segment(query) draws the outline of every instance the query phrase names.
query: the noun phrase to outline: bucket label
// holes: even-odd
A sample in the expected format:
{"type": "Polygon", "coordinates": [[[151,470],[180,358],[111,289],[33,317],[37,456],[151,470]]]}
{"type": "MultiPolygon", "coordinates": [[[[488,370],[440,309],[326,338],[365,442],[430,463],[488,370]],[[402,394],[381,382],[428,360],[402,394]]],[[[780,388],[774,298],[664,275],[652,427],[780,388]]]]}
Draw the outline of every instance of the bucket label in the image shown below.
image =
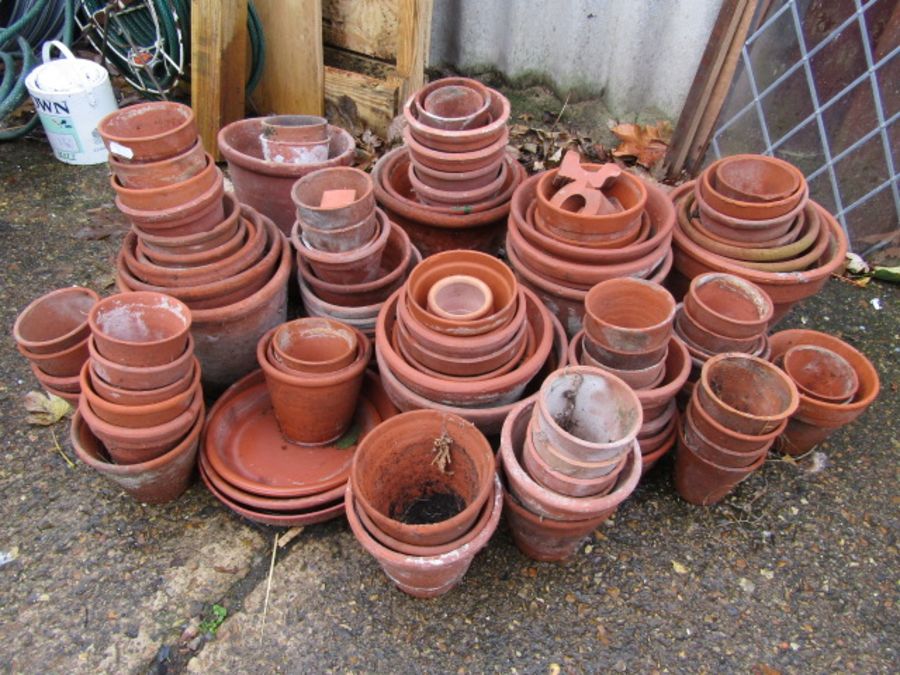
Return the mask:
{"type": "Polygon", "coordinates": [[[41,113],[40,116],[46,133],[53,147],[62,150],[73,152],[83,152],[77,131],[71,118],[69,117],[61,117],[48,115],[41,113]]]}

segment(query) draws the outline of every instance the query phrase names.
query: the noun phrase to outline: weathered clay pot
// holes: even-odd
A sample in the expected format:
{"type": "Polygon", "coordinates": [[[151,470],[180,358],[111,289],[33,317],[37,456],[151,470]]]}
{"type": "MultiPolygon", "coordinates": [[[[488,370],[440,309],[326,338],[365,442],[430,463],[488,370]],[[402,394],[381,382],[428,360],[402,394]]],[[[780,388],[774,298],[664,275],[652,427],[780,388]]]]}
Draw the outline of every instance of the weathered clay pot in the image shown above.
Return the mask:
{"type": "Polygon", "coordinates": [[[166,100],[141,103],[116,110],[101,119],[97,126],[97,131],[111,154],[124,161],[135,162],[149,162],[175,156],[187,150],[197,142],[198,131],[193,110],[188,106],[166,100]]]}
{"type": "Polygon", "coordinates": [[[219,185],[223,179],[222,174],[211,156],[207,154],[203,169],[186,180],[178,183],[152,188],[131,188],[121,185],[115,176],[111,176],[110,183],[117,195],[117,205],[127,209],[126,215],[131,212],[149,212],[162,211],[179,208],[215,188],[219,193],[219,185]]]}
{"type": "Polygon", "coordinates": [[[493,295],[490,287],[478,278],[467,275],[453,275],[442,278],[429,289],[427,301],[427,311],[443,319],[464,322],[468,322],[479,319],[492,312],[493,306],[493,295]]]}
{"type": "Polygon", "coordinates": [[[762,220],[779,218],[795,209],[805,198],[806,182],[801,172],[794,166],[777,158],[748,155],[737,155],[718,160],[704,170],[699,179],[702,195],[712,209],[731,219],[762,220]],[[751,201],[730,197],[721,191],[724,185],[727,192],[730,184],[732,192],[736,188],[745,195],[754,195],[765,199],[751,201]],[[720,181],[718,174],[724,168],[724,180],[720,181]]]}
{"type": "Polygon", "coordinates": [[[88,372],[92,390],[100,397],[108,402],[126,406],[147,405],[165,401],[187,390],[191,385],[199,369],[199,363],[194,359],[191,367],[184,375],[172,383],[159,387],[136,389],[127,389],[115,386],[107,382],[95,372],[92,363],[88,372]]]}
{"type": "Polygon", "coordinates": [[[461,581],[476,554],[485,547],[496,529],[502,511],[503,489],[495,477],[490,519],[479,529],[475,530],[475,536],[467,539],[465,543],[444,553],[431,556],[418,556],[397,552],[379,543],[365,528],[357,515],[358,509],[352,487],[348,486],[345,497],[347,518],[353,532],[364,548],[376,558],[387,576],[403,591],[415,597],[427,598],[440,596],[451,590],[461,581]]]}
{"type": "Polygon", "coordinates": [[[200,173],[208,164],[208,157],[199,138],[195,144],[180,154],[161,160],[145,163],[126,162],[113,155],[109,155],[109,165],[119,184],[128,189],[150,189],[171,186],[187,181],[200,173]]]}
{"type": "Polygon", "coordinates": [[[696,388],[686,409],[690,408],[690,415],[686,415],[685,424],[688,424],[710,442],[736,453],[754,453],[759,451],[763,445],[770,446],[786,428],[787,419],[771,431],[761,435],[752,435],[736,432],[726,427],[709,415],[697,399],[696,388]]]}
{"type": "Polygon", "coordinates": [[[774,442],[774,438],[760,442],[754,450],[747,452],[737,452],[724,445],[719,445],[708,439],[692,424],[692,412],[693,404],[689,403],[685,411],[685,416],[682,424],[684,441],[698,457],[723,467],[741,469],[756,463],[761,455],[767,454],[769,449],[774,442]]]}
{"type": "Polygon", "coordinates": [[[341,229],[360,222],[370,217],[376,207],[373,189],[372,178],[366,173],[358,169],[338,166],[316,170],[300,178],[292,187],[291,197],[296,207],[297,218],[303,226],[309,226],[323,230],[341,229]]]}
{"type": "Polygon", "coordinates": [[[149,265],[172,268],[194,268],[212,264],[220,263],[236,253],[247,243],[248,231],[247,222],[243,219],[236,219],[237,226],[232,232],[230,237],[214,246],[202,251],[183,251],[147,246],[140,234],[133,232],[137,239],[132,248],[126,245],[126,250],[129,254],[129,262],[141,263],[149,265]]]}
{"type": "Polygon", "coordinates": [[[593,341],[608,348],[625,352],[632,351],[640,352],[658,348],[666,344],[671,336],[676,306],[675,300],[667,290],[658,284],[640,279],[623,278],[609,280],[598,284],[589,291],[585,299],[585,331],[593,341]]]}
{"type": "Polygon", "coordinates": [[[712,354],[732,352],[752,353],[758,346],[762,331],[754,336],[746,338],[732,338],[721,335],[700,325],[699,321],[694,318],[683,303],[679,303],[675,319],[678,334],[690,343],[700,348],[705,352],[712,354]]]}
{"type": "MultiPolygon", "coordinates": [[[[618,476],[615,470],[608,475],[597,478],[585,478],[567,475],[556,470],[544,460],[528,437],[525,438],[522,454],[522,463],[524,468],[535,481],[544,487],[560,494],[575,497],[588,497],[607,494],[613,487],[618,476]]],[[[616,466],[624,467],[626,456],[616,466]]]]}
{"type": "Polygon", "coordinates": [[[686,310],[697,324],[710,332],[731,338],[754,338],[765,331],[773,313],[772,302],[762,289],[747,280],[731,274],[711,273],[697,276],[692,281],[684,300],[686,310]]]}
{"type": "Polygon", "coordinates": [[[428,410],[421,410],[401,414],[385,421],[363,439],[355,452],[350,480],[360,506],[382,532],[401,541],[420,546],[437,546],[456,540],[470,530],[494,488],[496,464],[491,446],[477,427],[455,415],[428,410]],[[445,453],[446,466],[435,460],[439,451],[445,453]]]}
{"type": "Polygon", "coordinates": [[[498,168],[492,165],[467,171],[441,172],[421,165],[417,166],[410,164],[409,171],[409,181],[417,197],[425,204],[445,207],[476,203],[491,199],[499,192],[508,181],[509,165],[501,161],[498,168]],[[460,187],[473,182],[472,176],[486,175],[491,179],[483,184],[472,187],[460,187]],[[438,176],[438,178],[427,178],[423,180],[419,178],[420,171],[425,175],[438,176]],[[435,183],[441,187],[433,187],[435,183]]]}
{"type": "Polygon", "coordinates": [[[45,389],[71,402],[77,403],[80,392],[80,376],[64,377],[59,377],[50,375],[40,370],[34,363],[30,363],[30,367],[33,374],[45,389]]]}
{"type": "Polygon", "coordinates": [[[193,478],[200,435],[204,422],[202,409],[187,435],[169,452],[145,462],[125,465],[112,463],[106,450],[91,430],[82,415],[76,411],[71,424],[71,442],[79,459],[130,494],[137,501],[150,504],[163,504],[176,499],[187,489],[193,478]]]}
{"type": "Polygon", "coordinates": [[[347,131],[333,126],[328,127],[330,142],[328,160],[320,164],[299,165],[265,161],[260,141],[262,118],[251,118],[234,122],[220,130],[217,138],[219,148],[228,163],[230,177],[234,185],[235,194],[239,202],[251,207],[273,220],[284,234],[289,235],[295,219],[295,208],[291,198],[291,189],[297,180],[311,172],[329,166],[347,166],[352,164],[355,154],[355,141],[347,131]]]}
{"type": "Polygon", "coordinates": [[[90,334],[90,327],[87,320],[90,310],[99,300],[99,296],[90,289],[74,286],[53,291],[42,296],[33,301],[20,312],[13,327],[13,335],[18,346],[35,355],[45,355],[58,354],[74,347],[84,341],[90,334]]]}
{"type": "MultiPolygon", "coordinates": [[[[409,98],[404,107],[404,117],[412,132],[420,142],[438,150],[466,152],[480,149],[489,145],[506,131],[506,125],[510,112],[510,102],[501,94],[495,90],[487,88],[475,81],[462,78],[445,78],[431,83],[421,90],[416,95],[409,98]],[[487,110],[489,122],[475,128],[445,130],[427,123],[418,118],[428,96],[435,88],[450,85],[461,85],[470,87],[490,98],[487,110]]],[[[476,113],[475,120],[479,121],[476,113]]]]}
{"type": "Polygon", "coordinates": [[[190,370],[193,364],[194,338],[189,334],[185,350],[175,359],[162,365],[147,367],[137,367],[121,364],[106,358],[97,349],[94,338],[90,339],[88,343],[91,366],[94,374],[101,378],[106,382],[116,388],[131,390],[157,389],[171,385],[184,377],[190,370]]]}
{"type": "Polygon", "coordinates": [[[343,228],[326,230],[312,227],[301,223],[297,224],[302,231],[302,241],[314,249],[334,253],[349,252],[360,248],[371,242],[376,235],[378,222],[374,211],[371,216],[359,222],[343,228]]]}
{"type": "Polygon", "coordinates": [[[346,252],[334,253],[315,249],[303,242],[299,229],[299,221],[295,223],[291,233],[291,242],[298,255],[302,257],[318,278],[333,283],[346,283],[351,284],[368,282],[376,279],[381,269],[381,262],[393,225],[383,211],[376,209],[376,215],[378,222],[376,236],[360,248],[346,252]]]}
{"type": "Polygon", "coordinates": [[[362,333],[356,332],[358,346],[355,360],[349,365],[331,372],[289,374],[281,371],[269,362],[267,351],[276,329],[272,329],[261,338],[257,347],[257,360],[264,373],[271,398],[275,415],[285,437],[293,442],[310,445],[322,445],[333,442],[342,436],[352,421],[357,405],[357,399],[362,383],[365,369],[371,357],[371,343],[362,333]]]}
{"type": "Polygon", "coordinates": [[[310,115],[275,115],[262,119],[260,140],[264,158],[268,161],[296,164],[322,163],[328,159],[328,148],[329,144],[327,119],[310,115]]]}
{"type": "Polygon", "coordinates": [[[43,354],[32,353],[17,343],[17,347],[19,352],[44,374],[55,377],[70,378],[80,373],[81,367],[89,357],[88,342],[89,338],[85,337],[82,341],[73,346],[58,352],[43,354]]]}
{"type": "Polygon", "coordinates": [[[699,403],[711,417],[729,429],[751,435],[761,435],[773,430],[796,411],[799,404],[799,396],[795,385],[781,370],[764,360],[750,355],[731,353],[716,355],[704,363],[697,389],[699,403]]]}
{"type": "MultiPolygon", "coordinates": [[[[561,454],[560,450],[550,441],[545,433],[539,429],[533,416],[526,436],[523,454],[530,450],[537,456],[533,461],[537,462],[538,457],[545,466],[563,476],[575,479],[598,481],[610,480],[620,473],[623,464],[631,450],[631,445],[624,447],[620,453],[608,459],[597,461],[577,459],[567,455],[561,454]]],[[[563,494],[567,494],[564,490],[560,490],[541,481],[538,476],[526,466],[529,473],[533,478],[547,487],[563,494]]],[[[612,487],[601,483],[601,488],[612,487]]],[[[598,489],[596,494],[600,494],[602,490],[598,489]]]]}
{"type": "Polygon", "coordinates": [[[611,367],[626,370],[637,370],[650,367],[665,359],[668,347],[667,343],[645,351],[633,351],[629,352],[612,349],[593,341],[582,329],[581,333],[584,334],[583,349],[593,360],[611,367]]]}
{"type": "Polygon", "coordinates": [[[713,235],[733,242],[748,243],[764,241],[784,235],[797,225],[797,220],[802,214],[808,198],[806,188],[804,188],[803,199],[793,210],[776,218],[760,219],[752,219],[734,218],[719,212],[706,201],[701,182],[700,187],[695,188],[694,197],[696,206],[699,212],[699,218],[704,230],[713,235]]]}
{"type": "MultiPolygon", "coordinates": [[[[815,345],[798,345],[790,349],[784,354],[782,367],[795,384],[801,393],[811,398],[838,404],[852,401],[859,387],[859,380],[855,371],[848,361],[834,351],[815,345]]],[[[45,372],[51,372],[44,367],[45,372]]]]}
{"type": "Polygon", "coordinates": [[[665,359],[663,358],[650,366],[637,369],[627,369],[613,368],[594,358],[589,350],[583,347],[580,364],[601,369],[621,379],[635,391],[642,390],[654,387],[662,380],[665,370],[665,359]]]}
{"type": "Polygon", "coordinates": [[[327,373],[336,371],[348,366],[357,358],[358,346],[357,333],[341,322],[320,318],[307,318],[296,320],[283,324],[276,329],[271,342],[275,360],[286,365],[290,370],[309,373],[327,373]]]}
{"type": "Polygon", "coordinates": [[[816,345],[835,352],[848,361],[856,373],[860,387],[850,403],[831,403],[814,399],[801,393],[799,397],[799,407],[790,420],[784,433],[777,443],[781,451],[796,456],[804,455],[840,428],[851,423],[869,407],[880,391],[879,377],[872,363],[860,352],[845,342],[833,336],[811,330],[787,330],[772,335],[770,339],[773,361],[779,362],[790,348],[799,345],[816,345]]]}
{"type": "Polygon", "coordinates": [[[475,80],[464,78],[442,78],[426,85],[416,92],[412,100],[417,120],[426,126],[449,131],[459,131],[478,128],[491,122],[489,110],[492,101],[491,90],[475,80]]]}
{"type": "Polygon", "coordinates": [[[212,165],[216,172],[216,179],[210,187],[198,196],[188,201],[179,203],[171,208],[148,210],[140,210],[131,208],[116,198],[116,206],[128,219],[136,230],[166,236],[177,237],[207,232],[224,219],[224,181],[218,168],[212,165]]]}
{"type": "Polygon", "coordinates": [[[136,226],[132,227],[140,242],[148,253],[159,254],[180,255],[184,256],[211,250],[223,244],[234,237],[240,223],[241,210],[239,205],[233,196],[227,192],[223,196],[224,219],[207,231],[189,235],[179,236],[172,236],[145,231],[136,226]]]}

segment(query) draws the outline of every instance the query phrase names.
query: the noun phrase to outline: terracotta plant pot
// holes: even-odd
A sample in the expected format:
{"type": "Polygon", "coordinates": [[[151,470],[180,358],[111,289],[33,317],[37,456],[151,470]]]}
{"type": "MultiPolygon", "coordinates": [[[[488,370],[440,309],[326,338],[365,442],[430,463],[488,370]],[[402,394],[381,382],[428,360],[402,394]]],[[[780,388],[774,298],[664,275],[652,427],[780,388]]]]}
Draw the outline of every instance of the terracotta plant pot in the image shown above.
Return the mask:
{"type": "Polygon", "coordinates": [[[199,368],[199,364],[194,358],[193,365],[177,380],[164,386],[142,389],[127,389],[111,385],[94,371],[93,362],[90,366],[88,374],[90,379],[91,389],[100,397],[108,402],[127,406],[138,405],[146,405],[165,401],[187,390],[191,385],[199,368]]]}
{"type": "Polygon", "coordinates": [[[70,436],[73,447],[79,459],[117,485],[139,502],[150,504],[164,504],[178,498],[189,486],[193,478],[200,435],[204,422],[202,410],[187,435],[170,451],[149,461],[135,464],[116,464],[111,462],[107,451],[77,410],[72,419],[70,436]]]}
{"type": "Polygon", "coordinates": [[[731,352],[752,353],[758,346],[761,333],[749,338],[730,338],[716,333],[704,327],[694,318],[685,305],[680,303],[677,307],[675,323],[677,333],[692,345],[696,345],[705,352],[712,354],[731,352]]]}
{"type": "Polygon", "coordinates": [[[291,370],[303,373],[330,373],[349,366],[356,359],[359,348],[357,333],[340,322],[318,318],[295,319],[276,328],[271,343],[276,361],[282,363],[291,370]]]}
{"type": "Polygon", "coordinates": [[[33,363],[29,364],[33,374],[45,389],[71,402],[73,398],[76,404],[80,393],[80,376],[64,377],[53,376],[43,372],[33,363]]]}
{"type": "Polygon", "coordinates": [[[32,353],[17,343],[18,351],[44,374],[55,377],[70,378],[80,373],[81,367],[89,357],[88,343],[89,337],[73,346],[58,352],[46,354],[32,353]]]}
{"type": "Polygon", "coordinates": [[[372,215],[376,206],[374,195],[372,178],[366,173],[358,169],[347,167],[331,167],[314,171],[300,178],[292,187],[291,197],[296,207],[297,218],[303,226],[308,226],[322,230],[332,230],[344,228],[364,221],[372,215]]]}
{"type": "Polygon", "coordinates": [[[664,357],[649,367],[637,369],[624,369],[614,368],[594,359],[589,350],[583,348],[580,364],[600,369],[623,380],[629,387],[635,391],[647,389],[654,387],[662,380],[665,370],[665,362],[664,357]]]}
{"type": "Polygon", "coordinates": [[[101,354],[96,346],[94,338],[89,339],[88,343],[92,372],[110,385],[117,388],[131,391],[156,389],[166,387],[185,377],[190,371],[193,363],[194,341],[189,334],[187,344],[182,354],[172,361],[158,366],[142,367],[127,366],[108,359],[101,354]]]}
{"type": "Polygon", "coordinates": [[[469,322],[479,319],[492,312],[493,306],[493,294],[490,288],[480,279],[467,275],[452,275],[441,279],[428,290],[427,311],[443,319],[464,322],[469,322]]]}
{"type": "Polygon", "coordinates": [[[110,177],[110,183],[117,195],[117,203],[131,211],[151,212],[177,208],[195,199],[215,186],[222,181],[222,175],[211,156],[207,154],[202,170],[182,182],[153,188],[144,188],[136,189],[123,186],[114,175],[110,177]]]}
{"type": "Polygon", "coordinates": [[[260,140],[264,158],[268,161],[301,165],[321,163],[327,160],[329,144],[327,119],[310,115],[275,115],[263,118],[260,140]]]}
{"type": "Polygon", "coordinates": [[[228,163],[229,173],[234,186],[235,195],[240,203],[248,206],[274,221],[283,234],[289,235],[295,219],[295,208],[291,198],[291,189],[297,180],[313,171],[331,166],[346,166],[352,164],[355,154],[355,142],[352,136],[344,130],[333,126],[328,126],[329,148],[327,162],[301,165],[275,162],[265,160],[261,144],[262,118],[251,118],[234,122],[221,129],[217,137],[218,147],[228,163]]]}
{"type": "Polygon", "coordinates": [[[216,173],[214,182],[202,193],[188,201],[180,202],[170,208],[147,210],[133,209],[122,202],[120,198],[116,197],[116,206],[128,219],[137,230],[165,236],[177,237],[207,232],[224,219],[224,181],[218,167],[213,167],[216,173]]]}
{"type": "Polygon", "coordinates": [[[719,445],[708,439],[693,424],[692,412],[694,405],[692,401],[686,408],[682,426],[684,441],[696,455],[700,458],[723,467],[740,469],[745,468],[756,463],[761,455],[766,455],[769,449],[774,442],[774,438],[764,441],[759,441],[754,449],[750,451],[740,452],[735,451],[725,445],[719,445]]]}
{"type": "Polygon", "coordinates": [[[220,264],[236,254],[247,242],[247,238],[250,231],[245,220],[239,219],[229,238],[214,246],[202,251],[192,251],[188,252],[147,246],[140,235],[136,233],[136,242],[132,250],[128,244],[129,255],[133,249],[133,256],[129,256],[129,261],[141,262],[148,265],[171,268],[194,268],[214,264],[220,264]]]}
{"type": "Polygon", "coordinates": [[[467,171],[442,172],[421,165],[417,166],[411,164],[409,168],[409,178],[410,184],[418,199],[428,205],[440,207],[454,207],[460,204],[471,204],[490,200],[498,194],[509,180],[509,165],[501,160],[498,165],[492,165],[467,171]],[[473,187],[462,187],[473,182],[472,176],[486,175],[491,179],[482,184],[478,184],[473,187]],[[430,171],[432,176],[440,177],[423,180],[418,177],[420,171],[425,175],[430,171]],[[442,187],[434,187],[428,183],[436,184],[442,187]],[[444,189],[445,185],[451,189],[444,189]]]}
{"type": "Polygon", "coordinates": [[[13,327],[13,335],[19,347],[34,355],[54,355],[71,349],[85,340],[90,334],[90,327],[87,320],[89,312],[99,300],[99,296],[92,290],[76,286],[56,290],[42,296],[33,301],[20,312],[13,327]]]}
{"type": "Polygon", "coordinates": [[[291,241],[296,251],[306,262],[318,278],[333,283],[362,283],[376,279],[381,269],[381,261],[393,225],[382,210],[376,209],[376,217],[378,221],[376,237],[361,247],[351,251],[336,253],[318,250],[308,246],[302,239],[296,222],[291,233],[291,241]]]}
{"type": "Polygon", "coordinates": [[[744,434],[761,435],[773,430],[796,411],[799,404],[799,396],[795,385],[781,370],[764,360],[750,355],[727,353],[712,357],[704,364],[698,384],[698,400],[708,414],[725,427],[744,434]]]}
{"type": "Polygon", "coordinates": [[[207,231],[181,236],[170,236],[164,233],[159,234],[143,230],[132,225],[132,229],[147,252],[184,256],[211,250],[223,244],[234,237],[241,222],[241,213],[240,206],[230,193],[224,193],[223,198],[223,204],[224,218],[207,231]]]}
{"type": "Polygon", "coordinates": [[[141,103],[116,110],[101,119],[97,126],[97,131],[111,155],[128,162],[149,162],[176,156],[187,150],[197,142],[198,132],[193,111],[189,106],[167,101],[141,103]]]}
{"type": "Polygon", "coordinates": [[[276,329],[267,332],[260,340],[257,347],[257,360],[264,373],[271,397],[275,416],[285,437],[292,442],[309,445],[324,445],[339,439],[347,430],[353,419],[365,370],[371,357],[371,344],[365,336],[357,331],[356,336],[358,346],[355,360],[349,365],[334,371],[322,373],[304,373],[288,374],[273,366],[268,359],[267,351],[276,329]]]}
{"type": "Polygon", "coordinates": [[[716,420],[699,404],[695,386],[695,390],[690,399],[689,404],[691,408],[690,423],[694,429],[704,436],[710,442],[737,453],[752,453],[757,451],[765,444],[769,445],[785,430],[787,419],[771,431],[761,435],[755,435],[745,434],[731,430],[716,420]]]}
{"type": "Polygon", "coordinates": [[[767,326],[772,317],[774,308],[770,299],[758,286],[735,275],[716,273],[702,274],[693,279],[689,290],[684,299],[685,308],[695,322],[708,331],[730,338],[754,338],[766,331],[767,326]]]}
{"type": "Polygon", "coordinates": [[[612,487],[618,475],[624,467],[631,447],[624,448],[621,455],[609,460],[597,462],[576,460],[563,456],[548,440],[546,434],[535,430],[535,419],[531,420],[525,439],[522,454],[523,465],[530,476],[543,486],[558,493],[571,496],[589,496],[606,494],[612,487]]]}
{"type": "Polygon", "coordinates": [[[426,85],[416,92],[413,99],[418,121],[427,126],[448,131],[462,131],[467,129],[480,127],[490,122],[489,109],[491,102],[491,90],[477,81],[464,78],[444,78],[426,85]]]}
{"type": "Polygon", "coordinates": [[[848,361],[834,351],[815,345],[799,345],[786,351],[783,358],[783,369],[793,381],[801,393],[811,398],[831,403],[846,403],[853,400],[859,386],[859,380],[856,372],[848,361]]]}
{"type": "Polygon", "coordinates": [[[603,346],[624,352],[650,350],[665,345],[671,336],[676,304],[670,293],[660,285],[640,279],[612,279],[596,285],[588,293],[585,300],[586,323],[585,330],[592,340],[603,346]]]}
{"type": "Polygon", "coordinates": [[[161,160],[144,163],[137,163],[124,161],[111,154],[109,158],[109,165],[116,179],[113,184],[117,183],[128,189],[151,189],[177,185],[192,179],[209,166],[208,156],[199,138],[192,146],[180,154],[161,160]]]}
{"type": "Polygon", "coordinates": [[[294,227],[299,227],[302,231],[302,241],[314,249],[327,252],[336,253],[348,252],[361,248],[373,240],[377,233],[377,219],[374,212],[369,218],[344,228],[329,230],[320,229],[299,223],[294,227]]]}
{"type": "Polygon", "coordinates": [[[191,327],[191,313],[187,306],[174,298],[163,294],[146,292],[117,294],[103,299],[92,308],[88,317],[95,345],[99,354],[109,360],[122,365],[138,367],[160,366],[171,362],[183,355],[188,343],[188,334],[191,327]]]}
{"type": "Polygon", "coordinates": [[[696,206],[699,212],[700,223],[709,234],[734,242],[745,243],[763,242],[784,235],[793,228],[805,209],[808,198],[807,194],[808,190],[804,188],[801,200],[794,208],[785,214],[765,219],[755,219],[732,217],[719,211],[705,199],[710,193],[704,191],[702,181],[699,188],[695,189],[694,196],[696,206]]]}
{"type": "Polygon", "coordinates": [[[719,160],[711,165],[700,175],[700,187],[703,195],[709,202],[710,207],[725,216],[738,219],[761,220],[778,218],[792,211],[805,199],[806,182],[801,172],[791,164],[779,159],[757,155],[736,155],[719,160]],[[724,185],[727,192],[729,184],[733,194],[736,189],[745,195],[752,195],[757,198],[752,201],[730,197],[721,191],[724,185]],[[719,172],[724,166],[723,180],[719,180],[719,172]],[[786,196],[780,195],[790,190],[786,196]]]}
{"type": "Polygon", "coordinates": [[[360,507],[382,532],[401,541],[418,546],[437,546],[454,541],[470,530],[494,488],[496,467],[493,452],[487,440],[475,426],[457,416],[428,410],[400,414],[381,424],[360,443],[354,456],[350,480],[360,507]]]}

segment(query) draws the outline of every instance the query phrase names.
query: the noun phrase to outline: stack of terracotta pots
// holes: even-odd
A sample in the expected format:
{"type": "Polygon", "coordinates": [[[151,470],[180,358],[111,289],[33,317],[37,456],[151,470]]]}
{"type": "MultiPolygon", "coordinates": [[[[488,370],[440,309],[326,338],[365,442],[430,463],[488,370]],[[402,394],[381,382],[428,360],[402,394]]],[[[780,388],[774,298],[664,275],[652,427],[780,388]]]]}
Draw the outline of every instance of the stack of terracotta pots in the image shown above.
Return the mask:
{"type": "Polygon", "coordinates": [[[772,358],[795,383],[799,391],[799,405],[778,441],[778,449],[793,456],[804,455],[841,428],[851,423],[869,407],[878,395],[880,388],[879,377],[873,365],[862,353],[836,337],[812,330],[788,330],[771,335],[772,358]]]}
{"type": "Polygon", "coordinates": [[[675,443],[677,414],[675,396],[683,385],[690,367],[690,359],[684,344],[673,335],[673,320],[675,316],[676,304],[670,293],[657,283],[639,279],[623,278],[601,282],[589,291],[585,300],[584,329],[577,334],[570,345],[570,362],[600,368],[622,379],[636,392],[643,410],[644,422],[638,435],[643,456],[643,471],[647,472],[675,443]]]}
{"type": "Polygon", "coordinates": [[[361,442],[355,455],[346,500],[347,516],[354,534],[363,546],[379,563],[388,577],[403,591],[417,597],[433,597],[445,594],[461,581],[476,553],[485,547],[497,527],[502,510],[503,496],[491,445],[474,425],[453,414],[422,410],[399,415],[381,424],[361,442]]]}
{"type": "Polygon", "coordinates": [[[325,521],[343,515],[344,493],[356,444],[382,421],[397,412],[380,389],[376,378],[365,373],[371,357],[371,344],[363,334],[349,326],[328,319],[304,318],[280,325],[266,334],[257,344],[257,357],[261,370],[251,373],[227,390],[210,412],[200,462],[201,476],[213,495],[231,510],[255,522],[273,525],[304,525],[325,521]]]}
{"type": "Polygon", "coordinates": [[[526,555],[539,560],[562,560],[574,554],[581,540],[609,517],[634,489],[641,475],[641,450],[636,439],[642,423],[641,405],[634,393],[623,381],[597,368],[582,366],[570,366],[553,373],[546,379],[536,400],[525,402],[515,408],[504,423],[500,449],[503,470],[509,489],[506,498],[507,516],[516,544],[526,555]]]}
{"type": "Polygon", "coordinates": [[[291,234],[291,241],[296,251],[299,283],[304,306],[308,315],[333,318],[354,326],[370,337],[374,337],[376,319],[384,301],[403,284],[410,270],[421,258],[402,229],[395,226],[375,204],[372,181],[368,174],[353,168],[337,167],[315,171],[297,181],[292,190],[292,198],[296,207],[296,218],[291,234]]]}
{"type": "Polygon", "coordinates": [[[309,116],[277,116],[244,119],[231,123],[220,130],[217,139],[219,149],[227,162],[236,197],[240,203],[251,207],[272,220],[287,237],[296,219],[291,193],[294,183],[305,175],[326,167],[349,166],[354,162],[356,145],[352,135],[345,130],[328,124],[324,118],[309,116]],[[287,142],[278,140],[288,137],[287,142]]]}
{"type": "Polygon", "coordinates": [[[472,79],[446,78],[428,84],[409,98],[404,108],[406,145],[387,154],[377,163],[373,174],[377,199],[391,219],[406,230],[425,256],[445,250],[459,248],[496,252],[502,242],[503,227],[512,193],[525,177],[524,170],[507,151],[509,103],[500,93],[472,79]]]}
{"type": "Polygon", "coordinates": [[[406,284],[387,301],[380,312],[376,329],[376,353],[381,375],[389,395],[402,410],[429,408],[456,413],[479,426],[484,433],[496,435],[513,404],[532,392],[528,389],[540,381],[548,364],[552,368],[565,363],[565,337],[559,334],[550,315],[534,295],[520,287],[512,271],[499,259],[477,251],[447,251],[428,258],[414,268],[406,284]]]}
{"type": "Polygon", "coordinates": [[[92,335],[89,340],[90,359],[83,365],[80,376],[82,393],[77,414],[72,423],[73,442],[80,458],[141,501],[160,503],[173,499],[186,489],[191,477],[204,418],[204,405],[200,366],[193,352],[190,309],[174,298],[159,293],[138,292],[114,295],[100,301],[90,310],[89,321],[92,335]]]}
{"type": "Polygon", "coordinates": [[[785,430],[789,418],[797,409],[799,402],[798,391],[792,381],[774,365],[760,358],[748,354],[730,353],[714,356],[703,365],[700,377],[679,427],[678,449],[675,467],[675,483],[677,491],[685,500],[698,505],[714,504],[724,498],[734,487],[762,465],[775,439],[785,430]]]}
{"type": "Polygon", "coordinates": [[[603,165],[581,164],[577,152],[569,151],[560,167],[531,177],[516,190],[511,207],[506,247],[510,263],[522,281],[553,309],[571,337],[581,329],[586,292],[599,282],[619,277],[636,277],[662,282],[672,265],[671,241],[675,215],[671,202],[662,191],[612,164],[603,165]]]}
{"type": "Polygon", "coordinates": [[[770,349],[766,333],[768,325],[773,316],[774,308],[771,300],[763,290],[754,284],[738,276],[721,273],[707,273],[695,277],[678,309],[675,321],[675,331],[686,345],[691,355],[693,369],[684,393],[688,398],[704,363],[714,355],[729,352],[740,352],[769,359],[770,349]]]}
{"type": "Polygon", "coordinates": [[[675,235],[675,268],[678,274],[670,281],[679,296],[685,291],[688,281],[701,274],[712,271],[735,274],[759,285],[771,298],[775,306],[773,319],[777,321],[797,302],[816,293],[832,273],[843,264],[847,250],[846,236],[837,221],[819,205],[808,199],[808,188],[801,172],[789,163],[775,158],[753,155],[735,155],[718,161],[709,166],[696,181],[682,186],[671,194],[678,213],[675,235]]]}
{"type": "Polygon", "coordinates": [[[53,291],[33,301],[19,314],[13,328],[13,334],[19,352],[29,361],[33,374],[47,391],[73,404],[77,404],[81,390],[79,374],[89,355],[88,344],[90,333],[87,315],[100,298],[92,290],[80,287],[72,287],[53,291]]]}

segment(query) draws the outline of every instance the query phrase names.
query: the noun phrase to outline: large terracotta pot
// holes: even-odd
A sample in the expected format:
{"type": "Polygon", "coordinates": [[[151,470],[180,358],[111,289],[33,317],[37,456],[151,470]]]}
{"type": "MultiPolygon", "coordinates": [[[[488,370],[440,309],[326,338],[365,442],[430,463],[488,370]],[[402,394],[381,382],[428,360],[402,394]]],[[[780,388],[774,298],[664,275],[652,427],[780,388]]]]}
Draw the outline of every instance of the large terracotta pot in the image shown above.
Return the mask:
{"type": "Polygon", "coordinates": [[[165,159],[179,155],[197,142],[198,130],[193,110],[189,106],[169,101],[154,101],[141,103],[116,110],[101,119],[97,126],[97,130],[110,154],[123,161],[139,163],[165,159]]]}
{"type": "Polygon", "coordinates": [[[35,355],[57,354],[72,348],[84,341],[90,334],[88,315],[93,306],[99,301],[99,297],[94,291],[82,287],[74,286],[53,291],[42,296],[33,301],[20,312],[13,327],[13,336],[20,347],[35,355]]]}

